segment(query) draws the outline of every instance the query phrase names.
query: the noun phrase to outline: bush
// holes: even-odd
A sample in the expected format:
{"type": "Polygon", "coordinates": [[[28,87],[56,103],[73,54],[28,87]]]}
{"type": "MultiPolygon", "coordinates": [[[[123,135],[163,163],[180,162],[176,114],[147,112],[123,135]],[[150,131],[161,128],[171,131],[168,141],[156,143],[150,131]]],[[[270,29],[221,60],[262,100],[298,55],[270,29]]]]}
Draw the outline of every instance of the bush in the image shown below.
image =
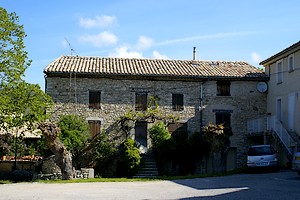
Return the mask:
{"type": "Polygon", "coordinates": [[[16,170],[12,172],[11,175],[11,181],[16,182],[22,182],[26,181],[27,182],[32,181],[33,175],[34,174],[30,171],[20,170],[16,170]]]}
{"type": "Polygon", "coordinates": [[[127,139],[121,144],[120,148],[121,154],[120,161],[118,165],[118,172],[119,176],[123,177],[123,176],[127,177],[131,177],[136,171],[140,163],[141,157],[139,153],[139,150],[135,141],[131,139],[127,139]]]}
{"type": "Polygon", "coordinates": [[[71,153],[72,154],[72,158],[73,164],[75,167],[79,167],[79,165],[78,161],[82,150],[85,145],[85,144],[90,137],[89,125],[88,124],[84,119],[78,116],[74,115],[62,115],[58,124],[58,125],[61,131],[59,137],[59,138],[64,144],[71,153]]]}
{"type": "Polygon", "coordinates": [[[157,123],[149,129],[149,135],[151,139],[153,152],[154,152],[154,157],[156,161],[158,169],[160,175],[169,175],[169,167],[170,169],[169,163],[171,163],[174,158],[173,157],[175,149],[175,141],[171,136],[169,132],[166,128],[164,123],[160,122],[158,123],[157,123]]]}
{"type": "Polygon", "coordinates": [[[110,177],[115,176],[115,170],[113,166],[110,166],[114,163],[113,162],[117,156],[117,148],[116,148],[114,143],[110,141],[104,130],[102,133],[97,135],[88,142],[86,146],[83,150],[81,156],[80,163],[82,167],[91,167],[95,169],[95,174],[99,175],[100,176],[107,176],[108,173],[110,177]]]}
{"type": "Polygon", "coordinates": [[[152,127],[149,129],[149,133],[152,143],[153,150],[154,149],[159,148],[165,141],[170,139],[171,138],[171,134],[169,132],[165,127],[165,124],[161,122],[160,122],[158,123],[157,123],[152,127]]]}

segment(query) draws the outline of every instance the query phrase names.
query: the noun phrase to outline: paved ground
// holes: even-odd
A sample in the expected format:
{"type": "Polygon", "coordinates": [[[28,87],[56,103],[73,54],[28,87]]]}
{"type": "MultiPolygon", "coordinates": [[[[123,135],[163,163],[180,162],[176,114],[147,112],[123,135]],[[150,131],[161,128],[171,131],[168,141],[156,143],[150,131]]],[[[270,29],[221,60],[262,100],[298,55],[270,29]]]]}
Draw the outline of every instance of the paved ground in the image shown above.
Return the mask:
{"type": "Polygon", "coordinates": [[[277,173],[249,174],[243,174],[230,176],[181,180],[173,181],[132,182],[98,183],[83,183],[61,184],[29,183],[8,184],[0,185],[0,199],[7,200],[13,199],[38,200],[62,200],[103,199],[107,200],[114,199],[130,200],[137,199],[141,200],[182,199],[255,199],[292,199],[300,199],[300,177],[295,172],[287,171],[282,171],[277,173]]]}

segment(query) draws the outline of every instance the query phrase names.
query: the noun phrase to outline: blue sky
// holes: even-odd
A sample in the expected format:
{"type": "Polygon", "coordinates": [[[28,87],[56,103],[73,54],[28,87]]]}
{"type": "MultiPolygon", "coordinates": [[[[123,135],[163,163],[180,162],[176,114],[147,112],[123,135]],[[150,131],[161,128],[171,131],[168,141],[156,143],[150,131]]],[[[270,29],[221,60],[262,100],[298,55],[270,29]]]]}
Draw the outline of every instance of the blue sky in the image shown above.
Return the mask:
{"type": "Polygon", "coordinates": [[[23,24],[27,36],[25,40],[26,50],[29,54],[32,64],[26,72],[26,81],[39,84],[44,90],[44,78],[43,69],[52,61],[62,55],[96,56],[105,57],[127,57],[154,58],[186,60],[192,59],[193,47],[197,47],[197,60],[229,61],[245,61],[259,68],[259,62],[271,56],[289,46],[299,41],[300,29],[300,0],[294,0],[170,0],[68,0],[54,0],[48,1],[26,0],[0,0],[0,6],[11,12],[15,12],[20,18],[20,24],[23,24]]]}

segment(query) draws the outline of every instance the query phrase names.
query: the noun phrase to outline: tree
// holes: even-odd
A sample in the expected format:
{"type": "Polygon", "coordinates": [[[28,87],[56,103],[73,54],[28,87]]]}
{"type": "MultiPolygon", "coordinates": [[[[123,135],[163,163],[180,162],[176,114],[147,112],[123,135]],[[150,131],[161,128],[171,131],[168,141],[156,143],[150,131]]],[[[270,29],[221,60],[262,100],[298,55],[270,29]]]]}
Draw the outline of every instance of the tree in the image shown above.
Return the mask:
{"type": "Polygon", "coordinates": [[[39,128],[42,132],[45,137],[45,142],[46,144],[49,148],[55,155],[55,162],[60,168],[62,172],[62,179],[67,180],[73,179],[72,154],[71,156],[71,154],[67,149],[63,143],[59,140],[59,133],[60,131],[58,127],[52,123],[48,122],[44,122],[39,125],[39,128]]]}
{"type": "Polygon", "coordinates": [[[30,84],[22,81],[20,82],[3,88],[0,93],[0,113],[2,117],[0,119],[0,125],[8,130],[14,128],[25,129],[29,129],[33,128],[34,124],[44,121],[50,116],[47,114],[46,110],[52,107],[53,103],[51,98],[40,89],[39,85],[35,84],[30,84]]]}
{"type": "Polygon", "coordinates": [[[212,167],[213,173],[225,172],[226,170],[226,166],[227,156],[229,149],[230,145],[230,141],[229,137],[232,136],[232,132],[230,127],[224,127],[222,124],[216,125],[210,123],[209,125],[204,127],[204,135],[206,139],[209,143],[212,157],[212,167]]]}
{"type": "Polygon", "coordinates": [[[72,154],[73,166],[77,167],[78,169],[80,166],[80,156],[82,153],[82,151],[86,144],[88,139],[90,138],[90,134],[89,127],[88,123],[82,118],[78,116],[74,115],[63,115],[58,123],[61,133],[59,134],[59,138],[64,144],[71,153],[72,154]]]}
{"type": "MultiPolygon", "coordinates": [[[[26,35],[24,31],[23,25],[19,25],[19,17],[14,13],[8,13],[4,8],[0,8],[0,128],[8,134],[14,135],[15,140],[14,145],[15,153],[15,157],[17,156],[18,146],[17,141],[17,137],[21,134],[27,131],[36,129],[36,125],[46,120],[49,116],[46,111],[52,107],[53,103],[51,98],[41,90],[37,84],[31,84],[27,83],[22,79],[25,71],[32,62],[28,60],[27,53],[25,50],[24,39],[26,35]]],[[[15,158],[15,168],[17,163],[15,158]]]]}
{"type": "Polygon", "coordinates": [[[25,71],[30,64],[32,62],[28,60],[27,54],[28,54],[25,50],[24,39],[26,36],[23,25],[19,25],[19,17],[14,13],[8,13],[5,9],[0,7],[0,67],[0,88],[13,82],[20,81],[25,71]]]}

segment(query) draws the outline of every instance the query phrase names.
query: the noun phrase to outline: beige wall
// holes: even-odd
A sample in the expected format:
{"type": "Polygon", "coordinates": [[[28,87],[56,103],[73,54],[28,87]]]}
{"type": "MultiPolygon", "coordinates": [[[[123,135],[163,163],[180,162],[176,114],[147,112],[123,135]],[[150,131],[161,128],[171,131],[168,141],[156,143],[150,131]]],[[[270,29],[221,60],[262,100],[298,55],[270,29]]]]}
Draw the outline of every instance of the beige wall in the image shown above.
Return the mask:
{"type": "Polygon", "coordinates": [[[294,57],[294,70],[289,72],[288,67],[288,56],[292,54],[287,52],[286,57],[280,59],[283,63],[283,82],[279,84],[277,82],[277,77],[276,60],[268,66],[266,66],[266,72],[269,73],[270,77],[268,95],[268,99],[267,103],[268,105],[267,112],[272,115],[277,115],[277,109],[276,102],[280,97],[282,104],[282,122],[285,128],[288,130],[290,129],[290,120],[294,118],[293,122],[294,124],[294,130],[300,135],[300,95],[300,51],[298,51],[293,53],[294,57]],[[291,95],[294,95],[294,113],[289,113],[289,107],[288,102],[291,95]],[[289,115],[294,115],[291,119],[289,115]]]}

